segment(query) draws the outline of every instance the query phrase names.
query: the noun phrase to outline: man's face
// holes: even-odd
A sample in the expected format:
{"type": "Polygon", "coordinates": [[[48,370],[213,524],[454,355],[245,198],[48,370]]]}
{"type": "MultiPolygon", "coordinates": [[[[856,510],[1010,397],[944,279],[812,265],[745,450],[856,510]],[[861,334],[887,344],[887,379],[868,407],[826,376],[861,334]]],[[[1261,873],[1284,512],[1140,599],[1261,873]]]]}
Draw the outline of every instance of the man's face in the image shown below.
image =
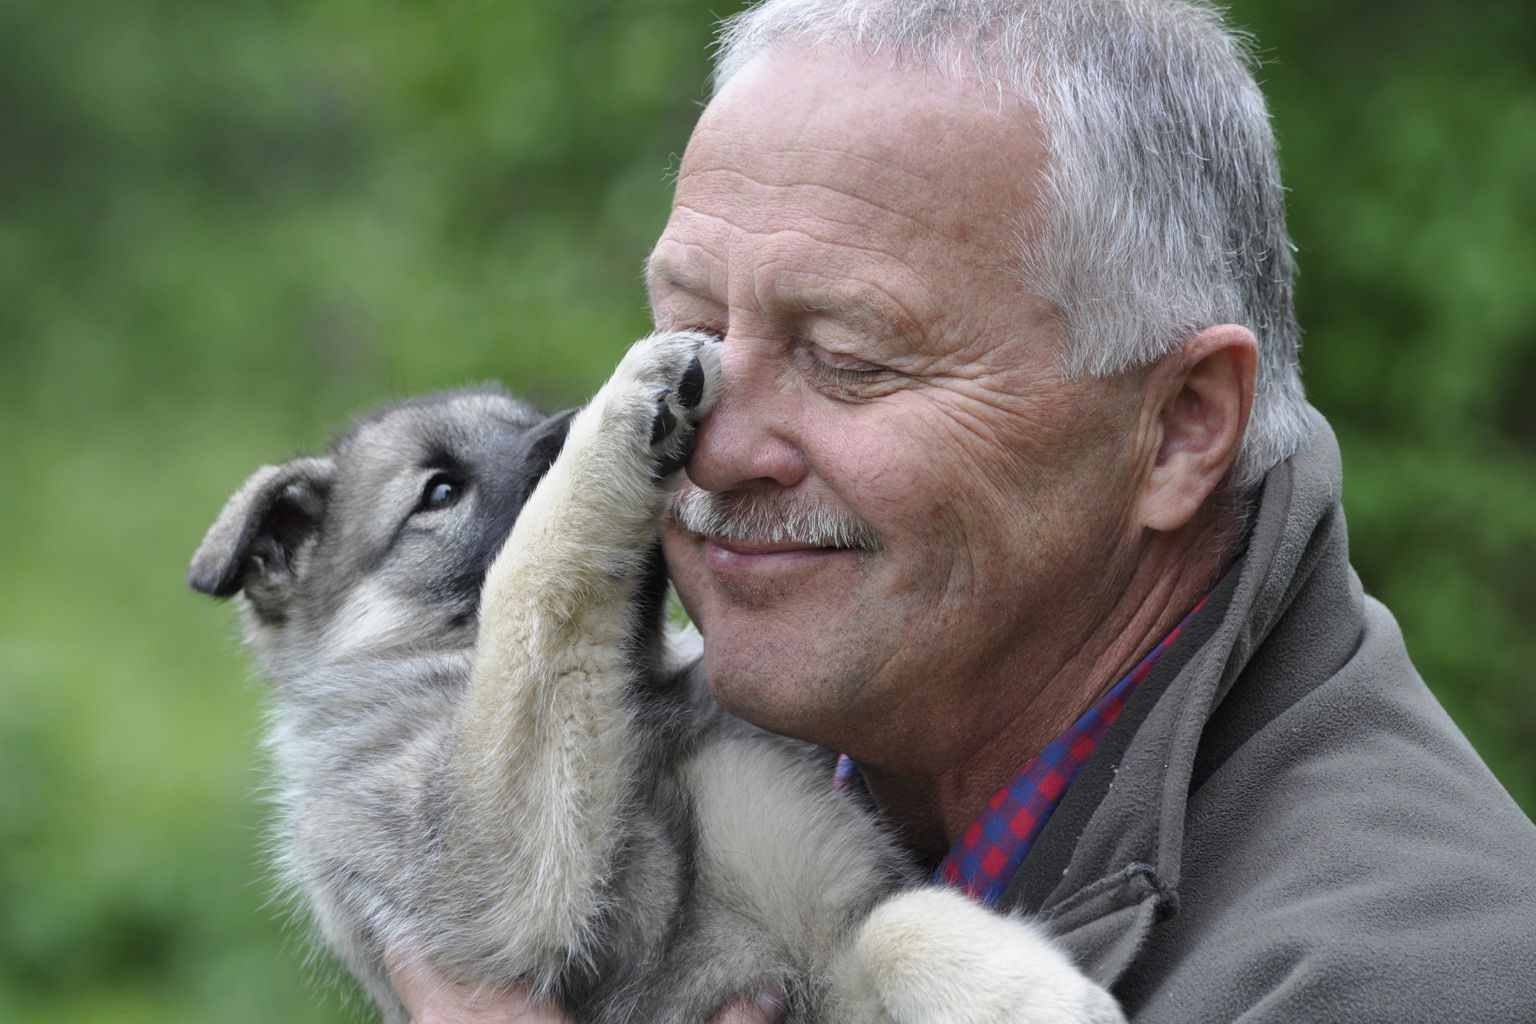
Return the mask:
{"type": "Polygon", "coordinates": [[[767,514],[810,508],[873,533],[864,550],[793,540],[765,543],[696,535],[669,523],[664,539],[669,567],[686,607],[705,635],[705,669],[722,703],[753,722],[876,761],[893,754],[919,762],[1006,724],[990,707],[1019,702],[1019,680],[1050,677],[1040,667],[1068,658],[1123,580],[1138,392],[1124,381],[1069,382],[1058,371],[1059,332],[1046,305],[1020,288],[1012,270],[1042,151],[1027,111],[982,89],[837,53],[791,50],[760,58],[731,81],[703,114],[683,161],[670,220],[652,255],[648,283],[658,327],[712,330],[724,339],[725,394],[700,431],[684,488],[718,492],[767,514]]]}

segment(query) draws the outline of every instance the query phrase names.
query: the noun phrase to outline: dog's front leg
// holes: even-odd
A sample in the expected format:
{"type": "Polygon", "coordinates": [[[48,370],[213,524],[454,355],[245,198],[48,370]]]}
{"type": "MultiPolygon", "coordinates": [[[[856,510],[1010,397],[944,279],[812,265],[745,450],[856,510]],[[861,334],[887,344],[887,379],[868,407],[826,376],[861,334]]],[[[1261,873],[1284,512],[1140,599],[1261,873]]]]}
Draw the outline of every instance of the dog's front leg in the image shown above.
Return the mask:
{"type": "Polygon", "coordinates": [[[719,382],[718,346],[701,334],[663,334],[637,342],[593,401],[573,421],[563,450],[526,505],[484,584],[475,668],[456,732],[449,773],[453,792],[446,885],[460,887],[454,897],[501,944],[487,966],[517,973],[538,991],[552,991],[563,969],[586,958],[615,849],[626,833],[623,802],[636,750],[624,691],[634,672],[637,601],[672,479],[687,458],[695,425],[712,404],[719,382]]]}

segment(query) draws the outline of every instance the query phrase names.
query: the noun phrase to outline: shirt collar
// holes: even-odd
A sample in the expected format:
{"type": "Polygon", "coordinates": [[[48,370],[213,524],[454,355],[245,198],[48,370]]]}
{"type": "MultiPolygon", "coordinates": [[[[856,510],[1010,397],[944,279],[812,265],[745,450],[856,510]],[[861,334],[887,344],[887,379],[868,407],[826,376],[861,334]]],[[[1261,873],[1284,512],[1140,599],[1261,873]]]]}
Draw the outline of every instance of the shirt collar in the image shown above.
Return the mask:
{"type": "MultiPolygon", "coordinates": [[[[1170,648],[1191,619],[1202,609],[1206,600],[1203,596],[1178,625],[1081,717],[1024,766],[1010,782],[997,791],[936,868],[933,881],[962,888],[974,898],[991,905],[1002,895],[1072,781],[1119,715],[1137,685],[1146,677],[1159,657],[1170,648]]],[[[844,757],[837,768],[840,782],[857,769],[844,757]]]]}

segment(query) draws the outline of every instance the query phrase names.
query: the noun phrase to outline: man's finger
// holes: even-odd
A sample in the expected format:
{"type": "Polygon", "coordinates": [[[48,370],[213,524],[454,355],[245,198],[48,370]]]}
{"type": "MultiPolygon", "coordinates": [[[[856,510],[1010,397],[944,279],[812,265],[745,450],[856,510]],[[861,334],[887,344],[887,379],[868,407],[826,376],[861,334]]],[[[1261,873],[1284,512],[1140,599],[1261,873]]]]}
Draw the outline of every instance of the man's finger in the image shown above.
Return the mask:
{"type": "Polygon", "coordinates": [[[785,991],[778,983],[771,983],[747,999],[731,1004],[709,1024],[779,1024],[784,1020],[785,991]]]}
{"type": "Polygon", "coordinates": [[[534,1000],[521,985],[490,989],[457,985],[422,960],[397,960],[391,963],[389,973],[390,981],[410,1015],[413,1024],[569,1024],[570,1019],[563,1012],[547,1003],[534,1000]]]}

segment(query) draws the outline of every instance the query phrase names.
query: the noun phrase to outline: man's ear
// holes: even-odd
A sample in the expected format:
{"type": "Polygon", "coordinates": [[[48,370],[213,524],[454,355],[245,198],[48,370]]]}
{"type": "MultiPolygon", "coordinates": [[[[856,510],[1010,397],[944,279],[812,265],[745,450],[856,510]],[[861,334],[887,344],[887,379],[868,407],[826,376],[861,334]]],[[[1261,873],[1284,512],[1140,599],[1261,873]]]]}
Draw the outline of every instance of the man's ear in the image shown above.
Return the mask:
{"type": "Polygon", "coordinates": [[[303,545],[317,533],[334,475],[334,465],[330,459],[303,457],[278,466],[263,466],[230,498],[194,554],[187,578],[191,588],[217,598],[227,598],[244,588],[264,616],[271,617],[278,613],[281,597],[294,578],[296,558],[303,545]]]}
{"type": "Polygon", "coordinates": [[[1154,417],[1153,434],[1158,446],[1138,503],[1143,526],[1166,533],[1178,530],[1192,520],[1208,497],[1221,485],[1237,456],[1250,415],[1257,371],[1257,342],[1246,327],[1228,324],[1206,328],[1188,336],[1156,365],[1149,378],[1147,414],[1154,417]]]}

